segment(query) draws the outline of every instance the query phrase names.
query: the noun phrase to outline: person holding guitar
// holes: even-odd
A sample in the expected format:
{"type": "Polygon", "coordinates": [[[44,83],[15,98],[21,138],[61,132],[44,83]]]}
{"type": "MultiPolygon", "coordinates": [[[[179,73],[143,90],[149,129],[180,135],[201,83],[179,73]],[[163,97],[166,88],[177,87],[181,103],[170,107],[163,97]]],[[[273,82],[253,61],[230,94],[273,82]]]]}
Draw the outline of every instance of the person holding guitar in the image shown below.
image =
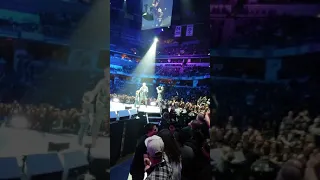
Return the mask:
{"type": "Polygon", "coordinates": [[[157,92],[157,102],[158,106],[161,106],[161,102],[163,101],[162,93],[163,95],[164,87],[163,86],[159,86],[156,88],[157,92]]]}

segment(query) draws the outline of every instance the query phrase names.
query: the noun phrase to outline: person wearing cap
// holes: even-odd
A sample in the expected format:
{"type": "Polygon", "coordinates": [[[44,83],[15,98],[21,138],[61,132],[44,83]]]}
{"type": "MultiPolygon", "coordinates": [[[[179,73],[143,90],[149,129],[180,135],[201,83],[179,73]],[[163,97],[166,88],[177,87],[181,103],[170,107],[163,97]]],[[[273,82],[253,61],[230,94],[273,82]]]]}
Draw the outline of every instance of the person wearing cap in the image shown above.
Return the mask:
{"type": "Polygon", "coordinates": [[[145,167],[145,162],[148,162],[145,157],[147,157],[147,148],[145,142],[146,139],[158,133],[158,127],[154,124],[148,123],[150,124],[145,125],[145,128],[146,134],[141,137],[138,141],[138,143],[136,147],[135,152],[130,169],[130,173],[132,177],[132,180],[142,180],[144,179],[145,167]]]}
{"type": "Polygon", "coordinates": [[[79,118],[79,122],[80,126],[78,133],[78,143],[81,147],[83,140],[83,138],[87,131],[90,124],[90,122],[93,116],[94,109],[93,105],[94,106],[90,101],[88,96],[87,94],[89,93],[85,93],[82,100],[83,100],[82,109],[81,113],[78,113],[79,118]]]}
{"type": "Polygon", "coordinates": [[[147,152],[150,162],[151,163],[147,165],[146,170],[148,175],[146,179],[144,180],[172,180],[173,178],[173,169],[171,166],[164,158],[165,153],[164,152],[164,143],[161,137],[155,135],[150,137],[145,140],[145,144],[147,148],[147,152]]]}

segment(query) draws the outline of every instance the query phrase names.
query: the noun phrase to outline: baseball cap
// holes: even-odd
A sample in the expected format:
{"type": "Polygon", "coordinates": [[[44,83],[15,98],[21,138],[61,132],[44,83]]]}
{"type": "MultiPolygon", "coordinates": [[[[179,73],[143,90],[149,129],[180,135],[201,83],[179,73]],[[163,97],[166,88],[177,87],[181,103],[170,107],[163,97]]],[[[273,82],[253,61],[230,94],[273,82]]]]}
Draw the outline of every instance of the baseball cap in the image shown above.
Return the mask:
{"type": "Polygon", "coordinates": [[[145,144],[147,148],[147,153],[148,151],[149,156],[153,157],[157,157],[162,156],[162,154],[164,150],[164,143],[161,137],[157,136],[158,135],[154,135],[150,137],[149,137],[145,140],[145,144]]]}

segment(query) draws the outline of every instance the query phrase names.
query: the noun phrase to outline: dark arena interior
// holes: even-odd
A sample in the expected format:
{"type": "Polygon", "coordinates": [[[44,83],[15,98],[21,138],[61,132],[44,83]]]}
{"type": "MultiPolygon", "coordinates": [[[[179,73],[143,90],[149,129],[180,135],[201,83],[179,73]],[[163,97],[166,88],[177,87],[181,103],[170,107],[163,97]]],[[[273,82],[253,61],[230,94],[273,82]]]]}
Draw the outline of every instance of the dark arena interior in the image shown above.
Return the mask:
{"type": "Polygon", "coordinates": [[[0,180],[223,180],[320,180],[320,60],[320,0],[314,0],[18,0],[0,1],[0,180]]]}
{"type": "Polygon", "coordinates": [[[109,179],[110,157],[110,143],[108,126],[106,126],[108,111],[106,107],[108,88],[101,87],[108,77],[109,72],[105,71],[109,61],[103,55],[108,53],[109,29],[108,21],[104,22],[99,19],[107,8],[103,9],[99,7],[109,7],[109,2],[99,1],[93,3],[76,1],[72,2],[56,0],[43,1],[39,0],[22,1],[18,0],[0,2],[0,118],[1,122],[0,135],[0,180],[23,179],[52,180],[66,179],[70,180],[81,179],[109,179]],[[98,25],[99,29],[90,28],[98,25]]]}
{"type": "MultiPolygon", "coordinates": [[[[194,0],[173,0],[171,19],[170,26],[164,21],[157,28],[157,21],[154,29],[149,17],[141,17],[144,7],[148,6],[148,2],[144,0],[143,9],[133,0],[122,1],[112,0],[111,5],[110,62],[110,101],[111,157],[110,162],[112,167],[110,171],[110,178],[120,180],[143,180],[144,176],[148,179],[170,179],[170,175],[151,168],[145,171],[143,158],[147,151],[146,139],[155,136],[163,140],[166,157],[171,163],[167,168],[170,173],[172,166],[176,167],[173,171],[173,179],[211,179],[211,175],[209,139],[210,93],[210,48],[209,1],[198,2],[194,0]]],[[[171,9],[167,7],[161,9],[171,9]]]]}
{"type": "Polygon", "coordinates": [[[259,0],[231,2],[223,0],[221,1],[211,1],[210,11],[211,31],[211,92],[217,103],[211,112],[212,114],[210,133],[210,154],[213,167],[212,174],[214,179],[226,179],[243,180],[247,179],[266,180],[303,180],[320,179],[319,138],[320,127],[319,110],[319,65],[320,45],[319,33],[320,21],[319,17],[320,7],[317,1],[302,1],[298,0],[286,1],[259,0]]]}

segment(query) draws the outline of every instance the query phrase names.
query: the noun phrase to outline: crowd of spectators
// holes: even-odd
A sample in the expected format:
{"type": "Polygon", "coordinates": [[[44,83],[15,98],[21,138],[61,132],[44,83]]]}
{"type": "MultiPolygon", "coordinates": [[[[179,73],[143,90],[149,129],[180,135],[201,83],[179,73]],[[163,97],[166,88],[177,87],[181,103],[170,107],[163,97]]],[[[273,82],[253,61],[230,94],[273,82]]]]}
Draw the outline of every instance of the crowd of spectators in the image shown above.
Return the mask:
{"type": "Polygon", "coordinates": [[[209,48],[204,45],[201,45],[201,43],[199,44],[190,44],[182,45],[178,47],[171,47],[161,48],[161,45],[157,50],[159,55],[163,55],[178,56],[182,56],[199,55],[208,55],[209,51],[209,48]]]}
{"type": "Polygon", "coordinates": [[[319,36],[316,29],[319,29],[320,25],[318,18],[303,17],[277,16],[273,17],[265,18],[260,18],[240,19],[236,21],[235,28],[236,33],[232,42],[233,44],[239,42],[240,44],[243,42],[250,42],[251,46],[258,47],[262,45],[264,46],[271,45],[276,45],[282,47],[299,44],[305,42],[316,42],[319,38],[319,36]],[[294,27],[295,31],[291,31],[294,27]]]}
{"type": "MultiPolygon", "coordinates": [[[[280,4],[278,5],[283,4],[316,4],[319,2],[316,0],[305,0],[307,1],[301,0],[269,0],[247,0],[249,1],[245,1],[245,3],[252,4],[280,4]]],[[[235,1],[233,0],[211,0],[210,2],[213,4],[225,4],[223,5],[230,4],[234,4],[235,1]]]]}
{"type": "Polygon", "coordinates": [[[162,109],[162,119],[160,125],[150,124],[145,125],[146,134],[141,137],[138,142],[133,160],[130,168],[130,172],[132,179],[143,180],[145,172],[147,175],[147,180],[158,179],[164,180],[169,179],[180,180],[212,179],[211,174],[209,138],[210,114],[209,106],[207,98],[201,98],[193,104],[175,97],[169,100],[165,100],[162,109]],[[156,152],[153,149],[158,148],[156,152]]]}
{"type": "MultiPolygon", "coordinates": [[[[38,105],[32,104],[23,104],[16,101],[9,103],[0,103],[0,120],[1,124],[5,124],[6,126],[15,128],[20,129],[30,129],[49,133],[56,132],[66,133],[77,134],[79,130],[80,126],[79,120],[81,112],[82,112],[81,108],[62,108],[58,107],[48,104],[43,103],[38,105]]],[[[103,126],[101,128],[101,133],[104,131],[103,126]]]]}
{"type": "Polygon", "coordinates": [[[319,97],[318,93],[319,87],[315,82],[294,82],[283,84],[279,83],[275,84],[242,82],[228,82],[225,80],[212,83],[218,102],[213,111],[213,126],[210,130],[211,140],[211,157],[214,162],[214,175],[216,179],[247,179],[251,178],[258,179],[291,179],[287,177],[295,177],[295,179],[303,179],[303,175],[307,179],[314,179],[309,175],[312,175],[315,165],[320,163],[318,137],[319,129],[319,116],[317,108],[319,104],[319,97]]]}
{"type": "MultiPolygon", "coordinates": [[[[171,99],[171,97],[175,97],[177,96],[189,102],[196,102],[198,98],[202,95],[206,95],[210,93],[210,88],[207,86],[195,87],[197,88],[183,86],[169,85],[165,85],[164,88],[163,98],[167,99],[171,99]]],[[[117,98],[123,103],[129,102],[133,104],[134,104],[134,99],[136,91],[137,90],[141,87],[141,84],[137,84],[136,82],[132,83],[129,81],[119,79],[115,82],[111,80],[110,87],[111,99],[113,98],[117,98]]],[[[156,98],[157,96],[156,88],[148,85],[149,86],[149,90],[148,97],[152,99],[156,98]]]]}
{"type": "Polygon", "coordinates": [[[70,37],[72,32],[76,29],[78,23],[81,19],[81,14],[68,14],[64,13],[60,14],[54,13],[39,13],[40,21],[39,23],[25,21],[27,22],[18,22],[13,20],[15,19],[1,19],[0,22],[0,29],[11,32],[19,32],[17,33],[26,32],[40,34],[42,34],[46,36],[57,38],[65,38],[70,37]]]}
{"type": "Polygon", "coordinates": [[[186,66],[182,65],[180,66],[156,66],[156,72],[155,74],[160,76],[177,77],[186,76],[190,77],[195,76],[201,76],[210,75],[210,71],[209,67],[190,66],[186,66]]]}
{"type": "Polygon", "coordinates": [[[29,22],[22,23],[16,22],[11,19],[0,19],[0,29],[7,32],[22,32],[36,33],[40,33],[40,25],[35,23],[29,22]]]}
{"type": "Polygon", "coordinates": [[[132,65],[125,65],[120,69],[111,67],[110,71],[114,73],[120,72],[128,74],[136,75],[140,74],[149,75],[161,76],[170,77],[184,77],[203,76],[210,75],[210,67],[194,66],[189,66],[181,64],[182,65],[164,66],[155,66],[155,70],[154,74],[150,74],[139,72],[135,72],[136,66],[132,65]]]}
{"type": "Polygon", "coordinates": [[[79,126],[77,113],[80,111],[84,93],[93,89],[97,83],[103,76],[103,72],[69,68],[56,61],[35,59],[30,56],[25,56],[21,55],[16,57],[15,63],[10,62],[3,68],[5,73],[1,76],[0,83],[0,107],[1,111],[0,120],[10,123],[13,116],[20,116],[24,117],[27,128],[49,132],[55,129],[62,131],[66,130],[71,133],[77,133],[79,126]],[[17,102],[12,103],[13,99],[19,100],[17,102]],[[14,64],[14,66],[9,65],[14,64]]]}
{"type": "MultiPolygon", "coordinates": [[[[212,36],[221,40],[223,31],[217,32],[216,29],[224,29],[234,27],[234,32],[229,32],[229,39],[225,41],[232,47],[246,48],[250,47],[255,48],[259,48],[271,46],[281,47],[285,47],[297,45],[300,45],[304,43],[309,43],[316,42],[319,38],[317,31],[320,27],[319,19],[312,17],[294,17],[286,15],[280,16],[268,16],[260,18],[259,17],[245,18],[239,18],[235,19],[233,25],[225,25],[226,22],[222,23],[215,23],[215,26],[211,28],[214,34],[220,33],[220,36],[212,36]],[[293,28],[296,31],[292,31],[293,28]]],[[[242,13],[246,13],[244,8],[242,13]]],[[[211,41],[217,41],[215,38],[211,41]]]]}
{"type": "Polygon", "coordinates": [[[263,4],[318,4],[319,2],[315,0],[305,0],[307,1],[301,0],[283,0],[279,1],[271,0],[259,0],[257,1],[256,2],[256,3],[263,4]]]}

